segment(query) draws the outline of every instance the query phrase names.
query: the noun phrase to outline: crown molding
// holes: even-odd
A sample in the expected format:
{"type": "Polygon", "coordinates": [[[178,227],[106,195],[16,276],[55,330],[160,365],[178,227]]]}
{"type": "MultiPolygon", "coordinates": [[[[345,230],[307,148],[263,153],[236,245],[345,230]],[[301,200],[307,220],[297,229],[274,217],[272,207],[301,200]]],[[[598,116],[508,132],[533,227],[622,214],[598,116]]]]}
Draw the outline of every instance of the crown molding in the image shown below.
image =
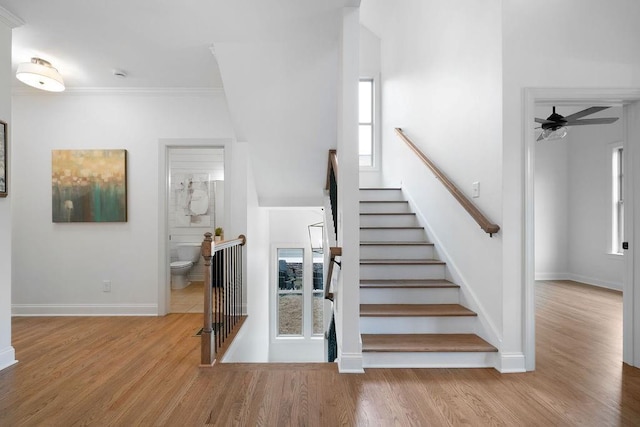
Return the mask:
{"type": "Polygon", "coordinates": [[[10,12],[6,9],[0,6],[0,21],[8,26],[13,29],[21,26],[25,24],[25,23],[22,19],[10,12]]]}
{"type": "Polygon", "coordinates": [[[167,88],[151,87],[147,88],[135,87],[76,87],[68,88],[63,92],[52,93],[31,88],[26,87],[14,87],[11,94],[15,96],[26,95],[59,96],[68,95],[153,95],[164,96],[171,95],[194,96],[204,96],[216,94],[224,94],[224,88],[167,88]]]}

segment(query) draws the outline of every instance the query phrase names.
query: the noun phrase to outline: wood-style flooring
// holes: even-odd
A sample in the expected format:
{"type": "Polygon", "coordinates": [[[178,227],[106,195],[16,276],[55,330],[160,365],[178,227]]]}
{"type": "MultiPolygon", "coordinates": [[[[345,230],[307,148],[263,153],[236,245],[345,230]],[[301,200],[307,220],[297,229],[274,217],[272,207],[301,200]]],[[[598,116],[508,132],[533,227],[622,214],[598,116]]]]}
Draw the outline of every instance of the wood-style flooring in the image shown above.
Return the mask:
{"type": "Polygon", "coordinates": [[[173,313],[203,313],[204,289],[204,285],[202,281],[195,281],[185,288],[181,289],[171,289],[170,312],[173,313]]]}
{"type": "Polygon", "coordinates": [[[201,326],[201,316],[194,314],[172,314],[165,317],[19,318],[13,318],[13,341],[19,363],[0,372],[0,426],[140,426],[155,425],[178,426],[439,426],[443,425],[582,426],[640,425],[640,370],[621,364],[622,294],[567,282],[540,282],[537,286],[537,371],[523,374],[501,374],[492,369],[368,369],[365,374],[338,374],[335,364],[219,364],[211,368],[199,368],[199,339],[193,336],[201,326]]]}

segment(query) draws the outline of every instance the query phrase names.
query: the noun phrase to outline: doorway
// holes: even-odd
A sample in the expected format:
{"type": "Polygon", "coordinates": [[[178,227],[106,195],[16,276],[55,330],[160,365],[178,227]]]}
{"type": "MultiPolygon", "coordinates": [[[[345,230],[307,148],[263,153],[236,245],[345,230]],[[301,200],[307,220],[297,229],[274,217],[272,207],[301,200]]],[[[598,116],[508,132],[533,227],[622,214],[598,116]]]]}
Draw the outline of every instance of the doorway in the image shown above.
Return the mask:
{"type": "MultiPolygon", "coordinates": [[[[633,173],[638,167],[638,157],[640,151],[634,142],[639,140],[640,130],[638,123],[640,116],[640,108],[638,102],[640,95],[640,90],[595,90],[553,89],[526,89],[523,112],[523,121],[525,129],[524,170],[524,191],[525,237],[523,241],[524,264],[525,342],[526,369],[530,371],[535,369],[535,327],[536,229],[535,202],[537,134],[534,129],[536,125],[533,120],[536,115],[536,105],[573,105],[585,108],[595,105],[622,105],[624,120],[624,140],[629,142],[626,148],[627,153],[625,185],[626,205],[625,241],[632,240],[634,233],[633,214],[635,207],[633,198],[634,188],[640,188],[633,173]]],[[[634,292],[635,288],[633,265],[638,263],[638,255],[632,250],[628,250],[624,255],[623,294],[623,361],[636,367],[640,365],[640,349],[634,350],[635,346],[640,344],[640,324],[633,314],[640,305],[633,297],[640,292],[634,292]]]]}
{"type": "Polygon", "coordinates": [[[224,230],[227,206],[225,190],[225,165],[228,161],[227,140],[175,140],[160,140],[159,168],[162,206],[160,208],[160,229],[158,234],[159,258],[158,313],[162,315],[173,312],[203,312],[203,284],[204,274],[202,258],[199,254],[199,248],[206,232],[214,233],[215,228],[219,227],[224,230]],[[171,268],[171,263],[179,262],[181,268],[171,268]]]}

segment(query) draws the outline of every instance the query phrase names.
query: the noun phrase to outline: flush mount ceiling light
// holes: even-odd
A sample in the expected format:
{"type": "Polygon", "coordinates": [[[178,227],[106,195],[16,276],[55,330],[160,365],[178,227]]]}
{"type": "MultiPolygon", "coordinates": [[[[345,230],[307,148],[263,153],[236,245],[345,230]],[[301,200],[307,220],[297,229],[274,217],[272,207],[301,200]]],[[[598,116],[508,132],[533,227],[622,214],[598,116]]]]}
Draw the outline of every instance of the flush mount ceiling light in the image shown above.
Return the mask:
{"type": "Polygon", "coordinates": [[[60,74],[48,61],[35,57],[28,63],[23,63],[19,65],[15,76],[22,82],[32,87],[47,91],[56,92],[60,92],[65,90],[64,82],[60,74]]]}

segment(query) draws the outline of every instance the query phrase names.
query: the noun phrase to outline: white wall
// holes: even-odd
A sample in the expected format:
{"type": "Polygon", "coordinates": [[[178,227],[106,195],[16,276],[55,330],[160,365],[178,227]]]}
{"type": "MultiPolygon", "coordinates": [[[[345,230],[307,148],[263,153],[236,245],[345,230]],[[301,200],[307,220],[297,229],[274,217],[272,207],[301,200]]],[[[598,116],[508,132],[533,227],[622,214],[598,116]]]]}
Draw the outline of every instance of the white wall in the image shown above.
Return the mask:
{"type": "Polygon", "coordinates": [[[426,153],[463,192],[470,196],[472,182],[480,181],[480,198],[472,199],[490,219],[501,226],[502,185],[501,168],[501,91],[502,87],[500,1],[495,0],[482,2],[463,0],[443,2],[429,2],[410,0],[391,4],[383,0],[366,0],[361,5],[362,23],[380,36],[382,64],[382,135],[383,177],[385,185],[400,185],[411,198],[415,208],[427,222],[453,270],[457,270],[456,281],[462,282],[465,299],[477,303],[473,308],[480,310],[498,329],[502,330],[502,239],[509,229],[505,228],[492,238],[482,231],[468,214],[396,135],[393,128],[400,127],[426,153]]]}
{"type": "Polygon", "coordinates": [[[523,230],[524,226],[523,197],[523,131],[525,127],[522,116],[523,88],[635,88],[640,87],[640,57],[637,53],[640,37],[637,20],[640,15],[640,3],[633,0],[619,0],[604,2],[593,0],[568,0],[561,2],[542,0],[537,2],[516,1],[502,2],[503,54],[502,116],[503,120],[502,136],[503,204],[503,244],[502,252],[504,325],[503,351],[517,355],[523,349],[523,230]],[[554,10],[553,14],[540,14],[544,10],[554,10]]]}
{"type": "MultiPolygon", "coordinates": [[[[623,142],[623,108],[615,107],[589,117],[621,117],[615,124],[607,125],[573,127],[562,141],[542,141],[536,144],[535,195],[535,239],[536,279],[570,279],[593,285],[622,290],[624,268],[623,257],[609,254],[611,243],[611,144],[623,142]]],[[[558,113],[565,115],[584,109],[584,107],[558,107],[558,113]]],[[[545,108],[536,117],[546,117],[551,113],[551,107],[545,108]]]]}
{"type": "Polygon", "coordinates": [[[623,142],[623,108],[611,108],[591,117],[621,117],[616,123],[609,125],[574,127],[571,131],[569,142],[570,151],[569,160],[570,179],[569,183],[570,209],[569,232],[569,271],[571,279],[591,284],[622,290],[624,269],[623,257],[618,255],[610,255],[611,247],[611,219],[612,181],[611,144],[623,142]]]}
{"type": "Polygon", "coordinates": [[[247,290],[245,294],[247,319],[224,356],[223,362],[236,363],[265,363],[269,361],[269,238],[269,219],[267,209],[260,207],[251,163],[248,159],[248,143],[236,143],[235,167],[244,167],[246,171],[246,235],[247,239],[246,248],[246,260],[244,264],[247,290]]]}
{"type": "MultiPolygon", "coordinates": [[[[10,178],[8,182],[8,198],[0,198],[0,338],[0,370],[15,363],[15,351],[11,344],[11,307],[12,289],[11,284],[12,258],[11,249],[12,231],[11,222],[12,216],[13,182],[10,178]]],[[[13,147],[12,140],[13,126],[11,110],[11,84],[12,80],[11,65],[11,30],[3,20],[0,24],[0,64],[4,64],[0,69],[0,119],[8,124],[8,161],[9,174],[15,166],[11,157],[13,147]]]]}
{"type": "Polygon", "coordinates": [[[233,135],[224,96],[221,92],[202,93],[169,91],[152,93],[148,92],[91,93],[70,91],[64,94],[33,94],[22,92],[15,95],[13,107],[15,149],[13,155],[14,166],[12,173],[14,200],[12,263],[13,313],[19,315],[58,314],[156,314],[158,309],[158,247],[159,213],[158,158],[161,138],[227,138],[233,135]],[[89,149],[93,148],[125,148],[128,152],[128,221],[124,223],[90,223],[54,224],[51,220],[51,149],[89,149]],[[102,280],[112,280],[111,293],[102,292],[102,280]]]}

